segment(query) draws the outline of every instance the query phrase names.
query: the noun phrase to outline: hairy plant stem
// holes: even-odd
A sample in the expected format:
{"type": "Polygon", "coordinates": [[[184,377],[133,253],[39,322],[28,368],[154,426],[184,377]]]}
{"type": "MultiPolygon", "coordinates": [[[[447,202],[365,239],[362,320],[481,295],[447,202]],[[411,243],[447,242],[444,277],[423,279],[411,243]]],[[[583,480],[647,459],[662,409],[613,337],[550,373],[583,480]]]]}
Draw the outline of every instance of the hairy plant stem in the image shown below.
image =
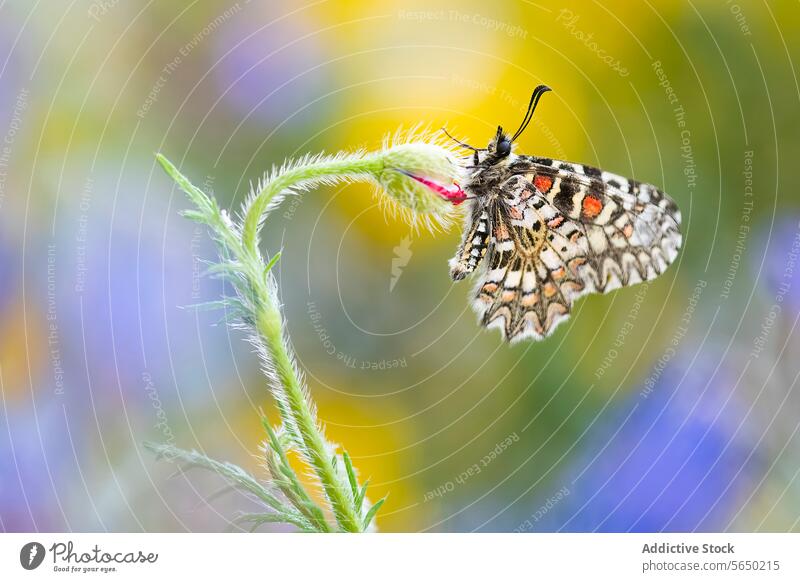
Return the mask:
{"type": "Polygon", "coordinates": [[[258,311],[256,323],[256,327],[268,349],[288,405],[288,410],[281,410],[284,406],[278,406],[286,426],[295,426],[304,445],[304,452],[313,467],[329,501],[335,517],[341,528],[349,532],[360,532],[360,518],[355,513],[352,501],[347,498],[349,486],[343,482],[331,463],[329,450],[298,378],[290,355],[282,337],[282,324],[276,325],[281,319],[280,312],[271,305],[258,311]]]}
{"type": "Polygon", "coordinates": [[[372,154],[364,155],[354,154],[342,159],[321,161],[317,163],[300,165],[283,172],[265,185],[250,202],[245,216],[242,234],[242,241],[247,250],[257,257],[258,249],[258,235],[259,225],[266,209],[275,196],[295,185],[327,178],[344,179],[356,179],[361,178],[374,180],[374,176],[384,170],[384,160],[379,154],[372,154]]]}

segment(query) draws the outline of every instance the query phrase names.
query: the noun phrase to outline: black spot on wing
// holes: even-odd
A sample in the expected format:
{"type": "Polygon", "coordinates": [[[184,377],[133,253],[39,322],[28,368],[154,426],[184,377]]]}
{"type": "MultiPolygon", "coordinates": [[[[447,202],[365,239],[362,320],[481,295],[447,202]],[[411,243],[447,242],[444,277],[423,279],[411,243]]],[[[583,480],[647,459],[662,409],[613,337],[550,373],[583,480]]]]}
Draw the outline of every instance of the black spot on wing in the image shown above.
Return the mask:
{"type": "Polygon", "coordinates": [[[600,169],[595,167],[584,165],[583,168],[585,174],[590,177],[595,178],[600,178],[602,173],[600,169]]]}
{"type": "Polygon", "coordinates": [[[567,179],[561,180],[561,182],[559,191],[554,198],[553,202],[557,209],[567,216],[573,215],[574,197],[578,188],[577,184],[573,180],[567,179]]]}

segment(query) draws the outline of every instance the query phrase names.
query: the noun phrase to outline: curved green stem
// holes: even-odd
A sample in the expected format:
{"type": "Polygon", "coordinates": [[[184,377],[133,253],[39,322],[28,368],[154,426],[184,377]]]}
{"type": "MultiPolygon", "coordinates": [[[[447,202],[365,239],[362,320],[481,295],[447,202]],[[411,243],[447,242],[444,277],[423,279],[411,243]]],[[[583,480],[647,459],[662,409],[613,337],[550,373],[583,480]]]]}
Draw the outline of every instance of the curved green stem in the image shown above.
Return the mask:
{"type": "Polygon", "coordinates": [[[339,180],[364,178],[373,179],[376,174],[383,170],[384,164],[382,157],[374,154],[366,155],[355,154],[344,158],[301,165],[286,170],[264,185],[262,189],[250,202],[247,208],[242,231],[242,241],[247,250],[257,256],[258,242],[258,232],[262,216],[273,198],[291,187],[326,178],[334,178],[339,180]]]}

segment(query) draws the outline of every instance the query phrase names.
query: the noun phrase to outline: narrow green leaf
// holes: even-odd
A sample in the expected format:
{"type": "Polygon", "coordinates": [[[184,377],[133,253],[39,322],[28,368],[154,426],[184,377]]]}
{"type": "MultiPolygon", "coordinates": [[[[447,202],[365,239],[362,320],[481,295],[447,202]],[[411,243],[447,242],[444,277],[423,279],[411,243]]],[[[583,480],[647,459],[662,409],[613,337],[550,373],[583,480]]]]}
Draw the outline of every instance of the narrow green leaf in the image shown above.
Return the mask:
{"type": "Polygon", "coordinates": [[[208,224],[208,217],[206,213],[199,210],[188,209],[180,212],[180,215],[190,220],[200,223],[204,224],[208,224]]]}
{"type": "Polygon", "coordinates": [[[226,462],[220,462],[198,452],[181,449],[169,444],[162,444],[146,442],[142,444],[145,448],[156,454],[156,459],[163,459],[177,464],[182,462],[191,467],[201,467],[212,471],[225,478],[236,487],[249,493],[259,499],[266,505],[277,511],[283,511],[288,506],[279,499],[265,486],[239,466],[226,462]]]}
{"type": "Polygon", "coordinates": [[[277,263],[281,256],[281,251],[278,251],[270,260],[264,268],[263,272],[266,277],[267,272],[268,274],[273,267],[276,263],[277,263]]]}
{"type": "Polygon", "coordinates": [[[364,519],[363,525],[363,529],[367,530],[370,524],[374,518],[377,512],[383,504],[387,498],[384,497],[373,505],[368,512],[364,519]]]}
{"type": "MultiPolygon", "coordinates": [[[[280,438],[274,430],[266,416],[261,416],[261,422],[268,435],[269,445],[277,457],[278,470],[286,480],[280,484],[282,490],[287,497],[297,508],[300,512],[304,513],[313,524],[316,531],[329,532],[331,528],[325,519],[324,512],[310,497],[300,482],[296,473],[289,463],[287,455],[280,438]]],[[[274,479],[278,479],[279,475],[273,475],[274,479]]]]}
{"type": "MultiPolygon", "coordinates": [[[[357,480],[353,466],[350,458],[347,452],[343,450],[343,458],[347,473],[348,478],[351,488],[352,496],[354,501],[358,498],[359,490],[357,480]]],[[[356,503],[356,508],[358,511],[359,507],[356,503]]]]}
{"type": "Polygon", "coordinates": [[[196,204],[202,209],[208,209],[211,205],[211,199],[201,190],[192,184],[187,177],[182,174],[166,157],[159,153],[155,155],[157,160],[168,175],[182,188],[195,204],[196,204]]]}
{"type": "Polygon", "coordinates": [[[224,276],[224,277],[240,275],[245,273],[243,266],[239,263],[229,260],[228,261],[210,265],[205,271],[205,274],[212,276],[224,276]]]}
{"type": "Polygon", "coordinates": [[[363,484],[355,499],[355,505],[356,509],[360,512],[362,506],[366,495],[367,488],[369,484],[369,478],[363,484]]]}

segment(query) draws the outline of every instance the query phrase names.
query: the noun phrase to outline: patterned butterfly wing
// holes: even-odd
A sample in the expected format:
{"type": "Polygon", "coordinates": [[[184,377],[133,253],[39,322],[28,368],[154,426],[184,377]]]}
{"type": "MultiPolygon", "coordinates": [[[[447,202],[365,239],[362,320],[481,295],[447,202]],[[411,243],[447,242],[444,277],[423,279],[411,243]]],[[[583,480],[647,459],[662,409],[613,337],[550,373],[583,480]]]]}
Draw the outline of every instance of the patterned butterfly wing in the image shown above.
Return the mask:
{"type": "Polygon", "coordinates": [[[664,271],[677,255],[681,242],[679,229],[680,215],[674,203],[656,188],[588,167],[560,162],[536,163],[543,158],[519,158],[512,166],[515,175],[506,182],[499,197],[488,209],[491,232],[488,242],[486,274],[477,286],[475,305],[484,325],[501,329],[506,339],[513,341],[528,337],[539,339],[546,337],[568,316],[575,299],[592,292],[603,293],[622,286],[652,279],[664,271]]]}
{"type": "Polygon", "coordinates": [[[627,215],[637,229],[642,230],[648,225],[658,225],[671,231],[665,234],[668,241],[680,245],[680,213],[675,203],[655,186],[627,178],[589,166],[530,156],[521,156],[509,167],[512,173],[526,176],[534,185],[537,191],[545,195],[546,199],[569,219],[587,224],[607,225],[627,215]]]}
{"type": "Polygon", "coordinates": [[[532,183],[536,192],[565,218],[564,225],[558,231],[580,238],[574,231],[582,232],[586,239],[585,248],[589,265],[586,273],[592,275],[598,292],[605,292],[623,286],[651,279],[665,271],[676,257],[681,244],[680,224],[681,216],[676,204],[656,187],[588,166],[525,156],[517,161],[524,177],[532,183]]]}

